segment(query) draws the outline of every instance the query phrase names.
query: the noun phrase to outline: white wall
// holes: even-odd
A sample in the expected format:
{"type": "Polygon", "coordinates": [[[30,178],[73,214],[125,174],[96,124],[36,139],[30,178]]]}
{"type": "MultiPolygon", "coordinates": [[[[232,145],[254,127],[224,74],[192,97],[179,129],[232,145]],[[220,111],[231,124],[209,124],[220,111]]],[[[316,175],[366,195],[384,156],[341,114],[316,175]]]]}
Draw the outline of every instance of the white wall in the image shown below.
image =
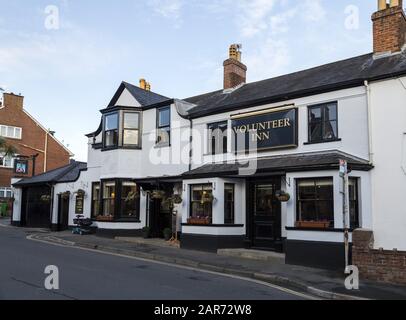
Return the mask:
{"type": "Polygon", "coordinates": [[[403,78],[371,83],[371,104],[373,159],[374,169],[371,176],[372,190],[373,229],[375,238],[375,247],[390,250],[394,248],[406,251],[406,150],[406,77],[403,78]]]}
{"type": "MultiPolygon", "coordinates": [[[[13,221],[21,221],[22,198],[22,189],[12,187],[12,189],[15,201],[14,200],[13,207],[13,214],[12,212],[13,221]]],[[[11,185],[21,180],[22,179],[17,179],[13,178],[11,181],[11,185]]]]}
{"type": "Polygon", "coordinates": [[[230,117],[234,114],[249,112],[270,108],[279,107],[283,105],[294,104],[298,109],[298,139],[298,148],[290,149],[284,149],[258,153],[258,157],[320,151],[333,150],[339,150],[367,160],[369,155],[368,140],[367,101],[366,91],[364,87],[355,88],[343,90],[272,104],[209,116],[193,120],[193,129],[200,133],[194,135],[193,152],[193,167],[196,168],[206,163],[227,161],[235,159],[235,155],[231,151],[231,147],[229,142],[229,152],[226,156],[220,155],[215,156],[207,155],[208,150],[207,145],[208,138],[207,125],[214,122],[225,121],[229,121],[229,130],[228,141],[231,141],[232,134],[230,117]],[[331,101],[338,101],[338,134],[341,141],[328,143],[305,145],[308,140],[308,106],[331,101]],[[203,144],[203,149],[200,145],[201,141],[203,144]]]}
{"type": "MultiPolygon", "coordinates": [[[[174,105],[171,105],[171,146],[158,148],[156,145],[156,125],[157,109],[146,110],[142,112],[142,149],[138,150],[120,149],[108,151],[96,150],[92,148],[93,139],[89,139],[89,148],[88,165],[94,167],[101,167],[100,178],[139,178],[169,176],[176,176],[188,171],[189,157],[189,148],[190,126],[189,121],[179,116],[174,105]]],[[[101,142],[101,134],[97,137],[96,142],[101,142]]]]}

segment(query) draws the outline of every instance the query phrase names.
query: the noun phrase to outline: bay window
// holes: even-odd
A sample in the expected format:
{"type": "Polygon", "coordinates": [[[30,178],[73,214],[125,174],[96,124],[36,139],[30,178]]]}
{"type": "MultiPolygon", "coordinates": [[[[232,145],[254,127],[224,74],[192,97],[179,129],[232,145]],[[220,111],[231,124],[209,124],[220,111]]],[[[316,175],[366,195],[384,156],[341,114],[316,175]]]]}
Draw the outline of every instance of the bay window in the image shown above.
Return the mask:
{"type": "Polygon", "coordinates": [[[297,179],[297,222],[323,222],[330,227],[334,227],[334,197],[333,178],[317,178],[313,179],[297,179]]]}
{"type": "Polygon", "coordinates": [[[124,112],[123,115],[123,145],[129,147],[139,147],[140,143],[140,115],[139,113],[131,112],[124,112]]]}
{"type": "Polygon", "coordinates": [[[97,182],[92,184],[92,198],[91,217],[96,219],[100,212],[100,183],[97,182]]]}
{"type": "Polygon", "coordinates": [[[224,206],[225,212],[225,224],[234,224],[235,222],[235,206],[234,201],[235,189],[235,185],[233,184],[225,184],[225,190],[224,192],[225,196],[224,198],[225,202],[224,206]]]}
{"type": "Polygon", "coordinates": [[[114,181],[103,182],[103,198],[102,196],[103,202],[102,200],[103,207],[102,216],[107,217],[114,217],[115,213],[115,209],[116,189],[116,182],[114,181]]]}
{"type": "Polygon", "coordinates": [[[139,188],[135,182],[123,181],[121,185],[121,203],[120,218],[126,218],[135,219],[139,220],[139,188]]]}
{"type": "Polygon", "coordinates": [[[114,114],[109,114],[104,116],[104,147],[107,148],[111,148],[118,147],[119,130],[118,129],[119,122],[118,121],[118,113],[112,113],[114,114]]]}
{"type": "Polygon", "coordinates": [[[359,210],[358,183],[358,179],[354,178],[350,178],[349,181],[349,197],[350,219],[350,227],[351,229],[355,229],[360,227],[359,214],[359,210]]]}
{"type": "Polygon", "coordinates": [[[191,198],[190,209],[191,207],[190,218],[205,219],[211,223],[212,219],[212,207],[213,197],[212,184],[205,184],[203,185],[192,185],[190,191],[191,189],[191,198]]]}
{"type": "Polygon", "coordinates": [[[155,142],[159,145],[170,145],[171,127],[170,122],[171,114],[170,107],[166,107],[158,109],[157,114],[157,142],[155,142]]]}

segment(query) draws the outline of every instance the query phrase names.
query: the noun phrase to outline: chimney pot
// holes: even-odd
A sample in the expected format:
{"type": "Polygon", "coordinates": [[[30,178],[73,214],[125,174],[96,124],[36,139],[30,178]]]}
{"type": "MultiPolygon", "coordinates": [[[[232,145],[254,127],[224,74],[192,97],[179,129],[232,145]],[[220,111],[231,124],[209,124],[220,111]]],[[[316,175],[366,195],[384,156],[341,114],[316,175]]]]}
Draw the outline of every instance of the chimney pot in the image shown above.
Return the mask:
{"type": "Polygon", "coordinates": [[[378,0],[378,11],[384,10],[387,9],[388,5],[387,4],[387,0],[378,0]]]}
{"type": "Polygon", "coordinates": [[[141,89],[145,90],[146,88],[146,84],[147,84],[145,79],[140,79],[140,82],[139,80],[140,85],[139,85],[141,89]]]}
{"type": "Polygon", "coordinates": [[[241,61],[241,45],[234,44],[229,47],[229,59],[225,60],[223,64],[224,68],[224,89],[230,89],[242,84],[246,83],[246,76],[247,68],[241,61]]]}

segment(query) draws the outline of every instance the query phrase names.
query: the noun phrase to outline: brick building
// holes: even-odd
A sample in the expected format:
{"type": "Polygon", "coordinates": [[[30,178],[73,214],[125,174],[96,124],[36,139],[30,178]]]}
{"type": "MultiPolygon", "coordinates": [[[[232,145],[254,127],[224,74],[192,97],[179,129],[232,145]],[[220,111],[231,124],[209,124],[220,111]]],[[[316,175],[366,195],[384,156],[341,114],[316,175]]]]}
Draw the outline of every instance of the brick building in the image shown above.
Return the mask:
{"type": "Polygon", "coordinates": [[[70,158],[73,154],[46,129],[25,110],[23,106],[24,97],[10,93],[3,93],[3,101],[0,101],[0,136],[5,139],[8,144],[14,146],[18,153],[13,157],[7,157],[0,153],[0,200],[5,200],[12,197],[11,184],[11,179],[15,177],[19,177],[23,178],[30,177],[34,174],[40,174],[69,164],[70,158]],[[16,170],[17,166],[19,170],[16,170]],[[20,173],[15,172],[20,171],[20,173]]]}

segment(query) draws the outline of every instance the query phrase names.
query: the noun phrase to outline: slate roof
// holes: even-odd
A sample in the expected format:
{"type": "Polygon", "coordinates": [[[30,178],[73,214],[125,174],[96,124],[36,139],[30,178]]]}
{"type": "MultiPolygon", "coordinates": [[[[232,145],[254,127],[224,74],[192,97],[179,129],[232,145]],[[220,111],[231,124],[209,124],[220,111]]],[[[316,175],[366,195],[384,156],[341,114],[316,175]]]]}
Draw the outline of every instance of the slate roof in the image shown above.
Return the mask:
{"type": "Polygon", "coordinates": [[[151,91],[144,90],[136,86],[129,83],[123,81],[119,88],[119,89],[113,98],[108,107],[112,107],[123,91],[125,87],[131,94],[141,105],[143,107],[157,104],[172,100],[173,99],[158,94],[151,91]]]}
{"type": "MultiPolygon", "coordinates": [[[[347,160],[350,168],[358,170],[370,170],[373,168],[368,161],[336,150],[334,151],[318,152],[295,154],[288,155],[257,158],[257,167],[256,174],[277,172],[282,174],[288,172],[292,172],[304,170],[321,170],[338,169],[340,160],[347,160]]],[[[205,165],[187,172],[182,175],[183,179],[201,177],[210,177],[237,176],[239,173],[239,169],[247,168],[247,160],[242,160],[241,163],[214,163],[205,165]]]]}
{"type": "Polygon", "coordinates": [[[74,161],[70,161],[72,162],[68,165],[33,177],[21,180],[13,185],[15,187],[21,187],[35,185],[48,184],[63,183],[72,182],[76,181],[79,177],[81,171],[87,169],[87,163],[74,161]]]}
{"type": "Polygon", "coordinates": [[[406,74],[406,52],[385,57],[375,58],[372,53],[332,63],[309,69],[261,81],[246,84],[231,93],[225,94],[221,90],[185,99],[185,101],[198,105],[189,111],[189,117],[192,118],[202,117],[207,115],[225,112],[253,105],[257,105],[271,103],[275,103],[295,98],[326,92],[363,85],[365,80],[372,81],[406,74]]]}

